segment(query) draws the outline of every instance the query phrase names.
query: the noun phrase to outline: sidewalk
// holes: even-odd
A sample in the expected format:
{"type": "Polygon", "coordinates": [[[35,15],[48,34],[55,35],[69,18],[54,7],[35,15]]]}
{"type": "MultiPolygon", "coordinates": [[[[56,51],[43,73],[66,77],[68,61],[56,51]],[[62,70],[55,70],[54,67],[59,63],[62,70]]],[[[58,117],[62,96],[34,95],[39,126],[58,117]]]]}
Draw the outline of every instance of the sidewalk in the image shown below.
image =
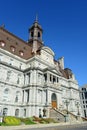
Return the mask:
{"type": "Polygon", "coordinates": [[[80,122],[72,123],[69,122],[65,123],[57,123],[45,124],[41,124],[27,125],[13,126],[0,126],[0,130],[20,130],[25,129],[38,128],[42,128],[45,127],[43,128],[47,127],[60,126],[65,126],[63,125],[67,126],[72,125],[83,124],[85,124],[80,122]]]}

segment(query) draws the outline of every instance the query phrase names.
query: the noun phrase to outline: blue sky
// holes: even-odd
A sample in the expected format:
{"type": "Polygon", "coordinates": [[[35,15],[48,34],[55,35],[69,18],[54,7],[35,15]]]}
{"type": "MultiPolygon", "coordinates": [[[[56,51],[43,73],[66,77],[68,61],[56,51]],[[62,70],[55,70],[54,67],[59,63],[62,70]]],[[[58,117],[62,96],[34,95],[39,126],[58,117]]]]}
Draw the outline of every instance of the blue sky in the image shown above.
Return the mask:
{"type": "Polygon", "coordinates": [[[36,14],[38,14],[38,20],[42,27],[44,31],[43,32],[43,40],[45,45],[50,47],[55,53],[55,59],[57,60],[59,57],[64,56],[65,62],[65,68],[69,68],[72,70],[76,77],[80,86],[87,84],[87,0],[0,0],[0,25],[5,24],[5,28],[14,34],[23,39],[26,41],[28,40],[28,28],[31,26],[35,19],[36,14]]]}

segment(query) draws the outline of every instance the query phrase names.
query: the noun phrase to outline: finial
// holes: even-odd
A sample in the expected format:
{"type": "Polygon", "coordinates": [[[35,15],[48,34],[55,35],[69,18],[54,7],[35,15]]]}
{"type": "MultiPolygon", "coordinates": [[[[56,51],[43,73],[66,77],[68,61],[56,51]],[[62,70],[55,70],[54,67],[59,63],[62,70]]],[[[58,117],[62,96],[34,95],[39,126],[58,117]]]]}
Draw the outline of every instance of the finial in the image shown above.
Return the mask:
{"type": "Polygon", "coordinates": [[[38,14],[36,14],[36,17],[35,21],[38,22],[38,14]]]}

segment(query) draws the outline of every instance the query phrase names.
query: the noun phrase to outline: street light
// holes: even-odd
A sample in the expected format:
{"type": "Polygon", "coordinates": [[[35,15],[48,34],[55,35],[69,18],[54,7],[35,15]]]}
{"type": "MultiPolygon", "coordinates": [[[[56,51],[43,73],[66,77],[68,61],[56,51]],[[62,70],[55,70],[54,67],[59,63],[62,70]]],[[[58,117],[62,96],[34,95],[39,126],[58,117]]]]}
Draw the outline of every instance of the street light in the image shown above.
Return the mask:
{"type": "Polygon", "coordinates": [[[77,110],[77,112],[78,110],[77,115],[80,115],[79,108],[80,105],[79,102],[76,102],[77,110]]]}
{"type": "Polygon", "coordinates": [[[67,112],[67,116],[68,114],[68,107],[70,102],[67,100],[66,99],[64,103],[66,104],[67,112]]]}

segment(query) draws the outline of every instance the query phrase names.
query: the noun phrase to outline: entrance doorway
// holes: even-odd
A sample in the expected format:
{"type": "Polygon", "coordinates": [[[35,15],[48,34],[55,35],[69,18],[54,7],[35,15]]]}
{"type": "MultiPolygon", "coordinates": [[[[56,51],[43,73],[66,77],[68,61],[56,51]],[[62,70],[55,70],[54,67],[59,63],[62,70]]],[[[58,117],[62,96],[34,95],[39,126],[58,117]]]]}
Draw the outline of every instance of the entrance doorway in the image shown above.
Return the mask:
{"type": "Polygon", "coordinates": [[[57,98],[55,93],[53,93],[51,97],[52,104],[52,108],[57,108],[57,98]]]}

